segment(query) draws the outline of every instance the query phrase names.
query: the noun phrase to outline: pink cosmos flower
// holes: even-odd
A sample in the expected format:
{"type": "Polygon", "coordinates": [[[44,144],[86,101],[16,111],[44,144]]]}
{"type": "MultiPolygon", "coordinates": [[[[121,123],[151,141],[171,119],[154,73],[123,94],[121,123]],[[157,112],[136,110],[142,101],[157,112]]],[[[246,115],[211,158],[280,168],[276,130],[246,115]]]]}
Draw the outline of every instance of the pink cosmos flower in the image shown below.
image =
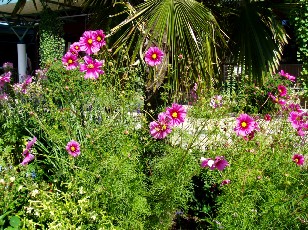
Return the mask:
{"type": "Polygon", "coordinates": [[[222,106],[222,97],[221,95],[217,95],[215,96],[212,98],[211,98],[210,102],[210,106],[213,108],[217,108],[222,106]]]}
{"type": "Polygon", "coordinates": [[[291,75],[287,73],[286,73],[285,77],[289,80],[293,82],[297,81],[296,80],[296,77],[291,75]]]}
{"type": "Polygon", "coordinates": [[[216,156],[214,161],[214,165],[217,170],[222,171],[226,168],[225,167],[229,165],[228,161],[226,160],[225,159],[223,156],[216,156]]]}
{"type": "Polygon", "coordinates": [[[305,136],[305,132],[303,128],[301,127],[300,126],[297,130],[297,135],[302,137],[305,136]]]}
{"type": "Polygon", "coordinates": [[[70,52],[68,52],[63,56],[62,61],[63,65],[65,66],[67,70],[71,70],[77,68],[78,66],[78,57],[70,52]]]}
{"type": "Polygon", "coordinates": [[[84,59],[84,63],[80,64],[80,71],[82,72],[86,72],[86,75],[83,77],[86,79],[97,79],[99,76],[99,74],[104,74],[104,72],[101,68],[104,62],[105,61],[99,61],[95,59],[93,59],[89,56],[85,56],[84,59]]]}
{"type": "Polygon", "coordinates": [[[279,95],[282,96],[282,97],[287,95],[287,88],[283,85],[278,85],[278,87],[279,95]]]}
{"type": "Polygon", "coordinates": [[[95,31],[85,31],[80,39],[79,43],[80,45],[80,49],[81,51],[85,51],[87,55],[92,55],[90,54],[97,53],[100,49],[100,47],[98,43],[96,42],[97,34],[95,31]]]}
{"type": "Polygon", "coordinates": [[[253,132],[253,131],[258,129],[258,125],[253,118],[246,114],[241,114],[237,119],[236,118],[237,122],[235,129],[234,127],[234,130],[238,136],[246,136],[253,132]]]}
{"type": "Polygon", "coordinates": [[[161,64],[164,54],[158,47],[151,47],[146,51],[145,56],[145,61],[148,65],[153,67],[154,66],[161,64]]]}
{"type": "Polygon", "coordinates": [[[284,77],[293,82],[295,82],[296,78],[296,77],[291,75],[288,73],[284,72],[284,70],[281,70],[279,73],[280,75],[284,77]]]}
{"type": "Polygon", "coordinates": [[[201,166],[202,168],[209,167],[211,171],[212,170],[216,169],[220,171],[224,170],[226,166],[230,165],[229,164],[225,159],[223,156],[216,156],[214,160],[210,158],[207,158],[201,157],[200,162],[201,160],[201,166]]]}
{"type": "Polygon", "coordinates": [[[232,182],[228,179],[225,180],[224,179],[221,183],[221,186],[223,186],[231,183],[232,182]]]}
{"type": "Polygon", "coordinates": [[[286,101],[285,100],[280,98],[277,96],[278,97],[275,96],[271,93],[268,94],[270,98],[271,98],[274,103],[277,103],[281,105],[285,105],[286,103],[286,101]]]}
{"type": "Polygon", "coordinates": [[[105,45],[106,45],[105,36],[104,31],[102,30],[98,30],[94,31],[96,32],[96,37],[95,41],[96,41],[99,47],[101,47],[105,45]]]}
{"type": "Polygon", "coordinates": [[[300,154],[294,154],[292,158],[293,163],[294,162],[298,165],[303,165],[304,163],[304,156],[300,154]]]}
{"type": "Polygon", "coordinates": [[[171,121],[169,116],[165,113],[160,113],[158,116],[158,121],[152,121],[149,126],[150,128],[150,133],[153,138],[158,139],[164,139],[167,135],[171,133],[172,129],[171,121]]]}
{"type": "Polygon", "coordinates": [[[186,115],[187,112],[185,107],[183,105],[179,105],[179,104],[174,103],[173,102],[172,107],[168,107],[166,110],[166,114],[171,117],[171,125],[179,125],[184,122],[186,115]]]}
{"type": "Polygon", "coordinates": [[[264,120],[269,121],[271,121],[272,118],[271,118],[270,114],[267,114],[264,116],[264,120]]]}
{"type": "Polygon", "coordinates": [[[301,127],[301,125],[303,122],[303,113],[300,113],[296,111],[291,111],[288,118],[288,121],[290,121],[293,128],[297,129],[301,127]]]}
{"type": "Polygon", "coordinates": [[[73,140],[71,140],[71,141],[67,143],[66,148],[67,151],[71,156],[76,157],[80,155],[80,145],[77,141],[73,140]]]}
{"type": "Polygon", "coordinates": [[[203,168],[208,167],[212,170],[216,169],[215,168],[214,164],[214,160],[210,158],[207,158],[201,157],[200,162],[201,160],[201,167],[203,168]]]}
{"type": "Polygon", "coordinates": [[[300,112],[304,112],[303,111],[300,106],[301,105],[297,104],[292,103],[288,105],[288,110],[300,112]]]}
{"type": "Polygon", "coordinates": [[[80,46],[79,42],[74,42],[74,43],[70,45],[69,52],[72,53],[72,54],[77,56],[80,51],[80,46]]]}

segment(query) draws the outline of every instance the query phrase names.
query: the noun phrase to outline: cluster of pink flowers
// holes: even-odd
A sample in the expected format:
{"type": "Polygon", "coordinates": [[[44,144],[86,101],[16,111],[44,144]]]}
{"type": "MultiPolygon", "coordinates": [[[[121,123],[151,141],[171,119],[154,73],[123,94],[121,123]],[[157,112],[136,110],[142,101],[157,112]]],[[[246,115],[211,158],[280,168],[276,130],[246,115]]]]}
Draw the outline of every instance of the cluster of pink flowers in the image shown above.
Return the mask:
{"type": "Polygon", "coordinates": [[[11,72],[9,72],[11,71],[7,72],[0,76],[0,90],[1,90],[3,86],[7,83],[9,83],[11,79],[10,80],[11,76],[11,72]]]}
{"type": "Polygon", "coordinates": [[[13,85],[13,89],[15,92],[16,93],[21,93],[26,94],[27,92],[27,90],[30,84],[32,83],[33,77],[29,75],[23,83],[16,83],[13,85]]]}
{"type": "Polygon", "coordinates": [[[158,120],[156,121],[152,121],[149,126],[150,130],[150,134],[156,139],[164,139],[167,135],[171,133],[173,127],[179,125],[185,121],[186,114],[187,112],[185,107],[176,103],[173,103],[171,107],[166,108],[166,111],[159,114],[158,115],[158,120]]]}
{"type": "Polygon", "coordinates": [[[238,136],[242,136],[245,140],[249,140],[253,139],[255,131],[259,131],[259,126],[257,122],[250,116],[246,114],[241,114],[236,120],[236,126],[234,129],[234,130],[238,136]]]}
{"type": "Polygon", "coordinates": [[[3,67],[4,71],[7,72],[13,69],[13,63],[9,62],[5,62],[2,67],[3,67]]]}
{"type": "Polygon", "coordinates": [[[288,121],[291,122],[292,127],[297,130],[297,134],[300,136],[305,136],[305,135],[308,130],[308,112],[305,112],[301,110],[297,110],[295,111],[291,111],[289,114],[288,121]]]}
{"type": "Polygon", "coordinates": [[[162,60],[164,56],[163,50],[162,52],[158,47],[151,47],[146,51],[145,56],[145,61],[147,64],[148,65],[153,67],[154,66],[161,64],[162,60]]]}
{"type": "Polygon", "coordinates": [[[66,149],[68,153],[69,154],[74,157],[76,157],[80,155],[80,145],[77,141],[73,140],[72,140],[68,142],[66,146],[66,149]]]}
{"type": "Polygon", "coordinates": [[[211,170],[212,170],[216,169],[220,171],[223,171],[229,164],[227,160],[222,156],[216,156],[215,159],[201,157],[200,162],[201,160],[201,167],[204,168],[210,167],[208,168],[211,170]]]}
{"type": "Polygon", "coordinates": [[[32,140],[27,143],[26,148],[23,152],[22,154],[24,157],[23,162],[22,160],[21,165],[25,166],[26,165],[34,159],[36,157],[31,153],[31,149],[33,145],[34,145],[37,140],[37,138],[35,137],[33,137],[32,140]]]}
{"type": "Polygon", "coordinates": [[[217,108],[222,106],[223,104],[222,100],[222,96],[220,95],[215,95],[215,96],[211,98],[210,102],[210,106],[213,108],[217,108]]]}
{"type": "Polygon", "coordinates": [[[97,53],[105,44],[106,46],[105,35],[103,30],[97,30],[95,31],[85,31],[79,41],[80,42],[74,42],[70,47],[68,52],[63,56],[62,61],[63,65],[69,70],[75,69],[80,67],[80,71],[85,73],[85,79],[97,79],[99,76],[99,74],[104,74],[104,71],[101,69],[105,61],[100,61],[92,58],[90,55],[97,53]],[[82,51],[86,53],[83,59],[83,62],[79,63],[79,52],[82,51]]]}
{"type": "Polygon", "coordinates": [[[280,70],[279,74],[283,77],[284,77],[289,80],[293,82],[295,82],[296,78],[296,77],[291,75],[288,73],[284,72],[284,70],[280,70]]]}
{"type": "Polygon", "coordinates": [[[45,68],[43,69],[39,69],[35,70],[35,74],[38,80],[39,79],[46,79],[47,78],[46,74],[48,70],[49,69],[45,68]]]}
{"type": "Polygon", "coordinates": [[[270,91],[269,96],[275,104],[276,103],[277,103],[283,106],[286,104],[286,99],[288,99],[288,93],[287,88],[283,85],[278,85],[277,89],[278,93],[276,96],[271,93],[270,91]]]}

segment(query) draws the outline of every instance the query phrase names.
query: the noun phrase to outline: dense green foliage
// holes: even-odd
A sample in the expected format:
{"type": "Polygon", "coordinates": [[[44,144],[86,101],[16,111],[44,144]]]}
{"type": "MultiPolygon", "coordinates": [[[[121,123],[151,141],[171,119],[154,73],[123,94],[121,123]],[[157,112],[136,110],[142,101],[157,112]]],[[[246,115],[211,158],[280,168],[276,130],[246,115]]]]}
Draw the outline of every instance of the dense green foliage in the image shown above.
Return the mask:
{"type": "Polygon", "coordinates": [[[40,45],[39,49],[40,61],[40,66],[43,67],[52,63],[56,59],[61,59],[64,53],[65,43],[63,37],[63,25],[62,21],[58,17],[58,13],[53,11],[48,8],[41,12],[41,18],[39,26],[40,45]]]}

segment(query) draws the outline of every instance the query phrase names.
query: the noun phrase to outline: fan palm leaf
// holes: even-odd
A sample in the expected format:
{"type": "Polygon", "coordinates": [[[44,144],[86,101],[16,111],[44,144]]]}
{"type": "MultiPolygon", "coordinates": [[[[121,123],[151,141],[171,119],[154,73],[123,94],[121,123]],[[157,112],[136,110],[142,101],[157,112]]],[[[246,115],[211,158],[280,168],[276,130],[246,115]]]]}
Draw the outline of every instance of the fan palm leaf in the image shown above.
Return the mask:
{"type": "Polygon", "coordinates": [[[132,64],[139,51],[142,60],[144,51],[150,46],[154,45],[163,48],[168,62],[172,67],[169,72],[169,82],[172,86],[173,90],[182,90],[183,81],[197,82],[198,74],[202,82],[209,86],[212,84],[212,80],[217,72],[219,61],[217,51],[217,47],[225,42],[220,28],[210,10],[200,3],[193,0],[150,0],[138,5],[134,8],[130,6],[131,10],[128,18],[111,30],[111,35],[122,30],[122,34],[114,45],[120,49],[123,45],[128,46],[128,49],[133,48],[132,64]],[[195,74],[190,76],[189,79],[184,79],[180,74],[177,67],[179,63],[177,56],[181,53],[187,62],[193,63],[192,67],[194,68],[195,74]],[[123,32],[125,25],[129,27],[123,32]]]}
{"type": "Polygon", "coordinates": [[[264,1],[258,1],[242,0],[239,5],[235,8],[233,16],[234,24],[233,31],[230,31],[230,39],[229,46],[233,52],[231,59],[232,63],[241,67],[242,74],[248,75],[250,80],[262,84],[263,80],[263,73],[268,71],[273,72],[277,70],[281,58],[284,45],[287,44],[287,36],[281,22],[276,18],[270,5],[264,3],[264,1]]]}

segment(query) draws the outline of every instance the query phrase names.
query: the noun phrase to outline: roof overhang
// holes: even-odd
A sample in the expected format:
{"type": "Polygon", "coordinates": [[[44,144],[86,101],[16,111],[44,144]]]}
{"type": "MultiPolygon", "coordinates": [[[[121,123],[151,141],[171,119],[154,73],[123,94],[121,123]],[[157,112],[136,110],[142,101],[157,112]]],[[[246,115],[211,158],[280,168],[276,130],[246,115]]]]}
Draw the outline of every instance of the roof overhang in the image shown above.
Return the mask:
{"type": "Polygon", "coordinates": [[[29,20],[32,21],[37,19],[39,14],[43,11],[44,7],[48,6],[51,10],[56,11],[58,11],[67,12],[76,10],[81,11],[81,6],[83,2],[83,0],[79,0],[74,3],[71,5],[66,4],[64,0],[45,0],[43,5],[40,0],[27,0],[27,1],[24,7],[19,11],[18,11],[16,15],[12,15],[12,13],[16,5],[17,0],[13,0],[8,3],[1,2],[0,5],[0,23],[5,24],[9,21],[11,22],[15,21],[16,18],[26,18],[28,22],[29,20]]]}

